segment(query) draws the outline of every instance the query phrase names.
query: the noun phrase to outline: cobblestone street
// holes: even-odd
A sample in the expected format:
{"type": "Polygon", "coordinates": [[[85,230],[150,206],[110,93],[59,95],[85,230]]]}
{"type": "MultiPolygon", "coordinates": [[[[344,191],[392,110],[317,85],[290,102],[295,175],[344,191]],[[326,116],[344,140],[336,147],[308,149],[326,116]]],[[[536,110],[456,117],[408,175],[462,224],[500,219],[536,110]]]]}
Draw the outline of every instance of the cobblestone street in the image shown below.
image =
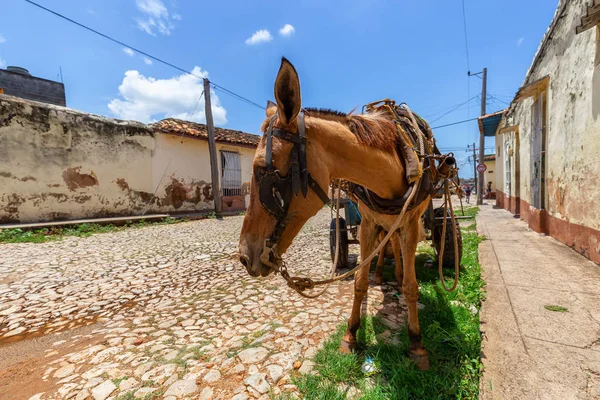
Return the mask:
{"type": "MultiPolygon", "coordinates": [[[[288,288],[279,275],[260,280],[249,276],[236,258],[238,237],[243,216],[140,228],[82,238],[68,237],[60,241],[40,244],[3,244],[0,270],[0,359],[10,359],[6,355],[43,337],[51,344],[38,351],[36,369],[27,378],[40,380],[38,385],[21,385],[10,369],[22,369],[19,364],[6,361],[0,367],[6,370],[0,376],[0,398],[81,399],[152,398],[174,399],[187,396],[203,399],[230,399],[267,398],[272,394],[296,390],[290,381],[290,373],[311,371],[311,360],[320,345],[347,316],[351,306],[352,284],[350,280],[330,287],[328,293],[316,300],[304,299],[288,288]],[[65,331],[91,325],[84,333],[62,338],[65,331]],[[44,389],[30,392],[35,387],[44,389]]],[[[329,271],[329,210],[324,209],[306,225],[287,255],[288,268],[300,275],[323,276],[329,271]]],[[[395,294],[395,286],[384,285],[369,293],[369,306],[380,309],[385,291],[395,294]]],[[[397,326],[405,318],[396,300],[388,317],[389,324],[397,326]]],[[[351,253],[357,254],[358,246],[351,246],[351,253]]]]}

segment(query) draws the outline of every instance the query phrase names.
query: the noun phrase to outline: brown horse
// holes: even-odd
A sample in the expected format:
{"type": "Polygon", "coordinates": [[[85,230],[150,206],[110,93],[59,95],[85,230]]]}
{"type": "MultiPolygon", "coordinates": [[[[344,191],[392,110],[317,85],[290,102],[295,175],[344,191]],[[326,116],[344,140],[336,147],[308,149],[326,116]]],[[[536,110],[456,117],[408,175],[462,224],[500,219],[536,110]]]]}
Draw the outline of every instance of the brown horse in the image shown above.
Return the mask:
{"type": "MultiPolygon", "coordinates": [[[[283,59],[274,86],[276,104],[270,103],[262,129],[265,133],[257,149],[254,160],[250,200],[241,231],[239,247],[240,260],[251,276],[267,276],[281,266],[281,257],[307,220],[321,209],[323,204],[322,188],[326,188],[333,179],[341,178],[364,186],[382,198],[391,199],[401,197],[407,192],[409,185],[405,178],[404,163],[396,151],[396,128],[387,116],[378,113],[350,115],[330,111],[308,110],[302,114],[300,84],[296,70],[289,61],[283,59]],[[295,175],[290,163],[296,158],[294,140],[305,143],[306,167],[314,184],[303,195],[289,196],[289,203],[273,190],[286,209],[285,219],[273,212],[273,206],[269,201],[270,187],[264,188],[272,175],[273,166],[281,177],[295,175]],[[296,140],[293,135],[306,136],[305,142],[296,140]],[[272,237],[278,239],[274,245],[272,237]],[[279,132],[278,136],[270,132],[279,132]]],[[[424,234],[421,218],[429,202],[429,198],[406,213],[391,242],[402,250],[396,252],[397,276],[408,307],[408,332],[411,342],[410,356],[418,368],[424,370],[429,368],[429,359],[421,340],[417,309],[418,289],[414,265],[416,249],[424,234]],[[398,257],[402,253],[402,264],[398,257]]],[[[358,207],[363,218],[359,233],[361,258],[365,259],[375,249],[381,229],[389,231],[398,216],[378,214],[360,203],[358,207]]],[[[343,337],[340,347],[341,352],[350,352],[356,348],[356,335],[360,324],[361,306],[369,285],[369,268],[363,268],[355,274],[355,294],[347,331],[343,337]]]]}

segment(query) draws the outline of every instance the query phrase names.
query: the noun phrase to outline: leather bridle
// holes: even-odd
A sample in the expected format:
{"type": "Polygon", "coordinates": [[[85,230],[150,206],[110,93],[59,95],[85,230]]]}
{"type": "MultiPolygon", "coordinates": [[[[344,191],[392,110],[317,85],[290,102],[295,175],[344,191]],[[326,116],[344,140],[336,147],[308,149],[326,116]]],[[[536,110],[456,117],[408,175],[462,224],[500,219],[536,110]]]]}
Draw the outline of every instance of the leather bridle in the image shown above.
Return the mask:
{"type": "Polygon", "coordinates": [[[266,211],[275,218],[277,222],[271,236],[265,242],[261,258],[262,263],[276,269],[280,267],[280,256],[275,250],[277,244],[281,238],[286,227],[293,217],[294,213],[288,214],[289,207],[293,196],[298,197],[300,191],[305,199],[307,196],[309,187],[317,194],[324,204],[329,204],[329,198],[327,192],[322,189],[307,169],[306,152],[306,135],[304,111],[301,111],[298,116],[298,131],[295,133],[272,127],[278,115],[276,113],[271,119],[266,134],[266,154],[265,158],[266,164],[265,168],[259,168],[256,172],[256,176],[259,186],[259,199],[266,211]],[[289,159],[289,166],[287,175],[283,176],[273,165],[273,150],[272,142],[273,136],[293,144],[289,159]]]}

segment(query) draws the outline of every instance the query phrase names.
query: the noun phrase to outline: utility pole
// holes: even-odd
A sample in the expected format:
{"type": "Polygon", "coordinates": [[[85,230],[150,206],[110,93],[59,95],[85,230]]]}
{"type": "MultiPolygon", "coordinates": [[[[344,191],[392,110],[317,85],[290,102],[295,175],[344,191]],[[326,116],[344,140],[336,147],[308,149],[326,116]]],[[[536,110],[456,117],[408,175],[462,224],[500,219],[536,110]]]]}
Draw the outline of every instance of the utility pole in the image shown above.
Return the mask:
{"type": "MultiPolygon", "coordinates": [[[[487,68],[483,68],[482,79],[481,111],[481,116],[486,115],[486,98],[487,72],[487,68]]],[[[485,182],[484,181],[484,172],[479,172],[479,178],[477,194],[477,204],[482,206],[483,202],[483,195],[485,182]]],[[[483,132],[480,132],[479,159],[479,164],[484,164],[485,137],[483,132]]]]}
{"type": "Polygon", "coordinates": [[[211,171],[211,184],[215,209],[216,214],[221,214],[222,208],[219,184],[219,177],[218,168],[216,147],[212,112],[210,94],[210,82],[207,78],[203,78],[204,88],[205,109],[206,123],[208,134],[209,153],[210,157],[211,171]]]}

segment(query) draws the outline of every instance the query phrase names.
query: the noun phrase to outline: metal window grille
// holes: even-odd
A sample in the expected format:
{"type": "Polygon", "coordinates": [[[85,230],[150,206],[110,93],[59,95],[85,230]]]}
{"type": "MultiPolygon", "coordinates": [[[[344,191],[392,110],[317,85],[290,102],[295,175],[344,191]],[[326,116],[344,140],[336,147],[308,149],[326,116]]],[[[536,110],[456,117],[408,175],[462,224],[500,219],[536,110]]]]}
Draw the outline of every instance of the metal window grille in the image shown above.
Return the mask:
{"type": "Polygon", "coordinates": [[[221,179],[222,181],[222,188],[223,196],[239,196],[242,194],[241,167],[240,156],[238,153],[227,151],[221,151],[222,175],[221,179]]]}

